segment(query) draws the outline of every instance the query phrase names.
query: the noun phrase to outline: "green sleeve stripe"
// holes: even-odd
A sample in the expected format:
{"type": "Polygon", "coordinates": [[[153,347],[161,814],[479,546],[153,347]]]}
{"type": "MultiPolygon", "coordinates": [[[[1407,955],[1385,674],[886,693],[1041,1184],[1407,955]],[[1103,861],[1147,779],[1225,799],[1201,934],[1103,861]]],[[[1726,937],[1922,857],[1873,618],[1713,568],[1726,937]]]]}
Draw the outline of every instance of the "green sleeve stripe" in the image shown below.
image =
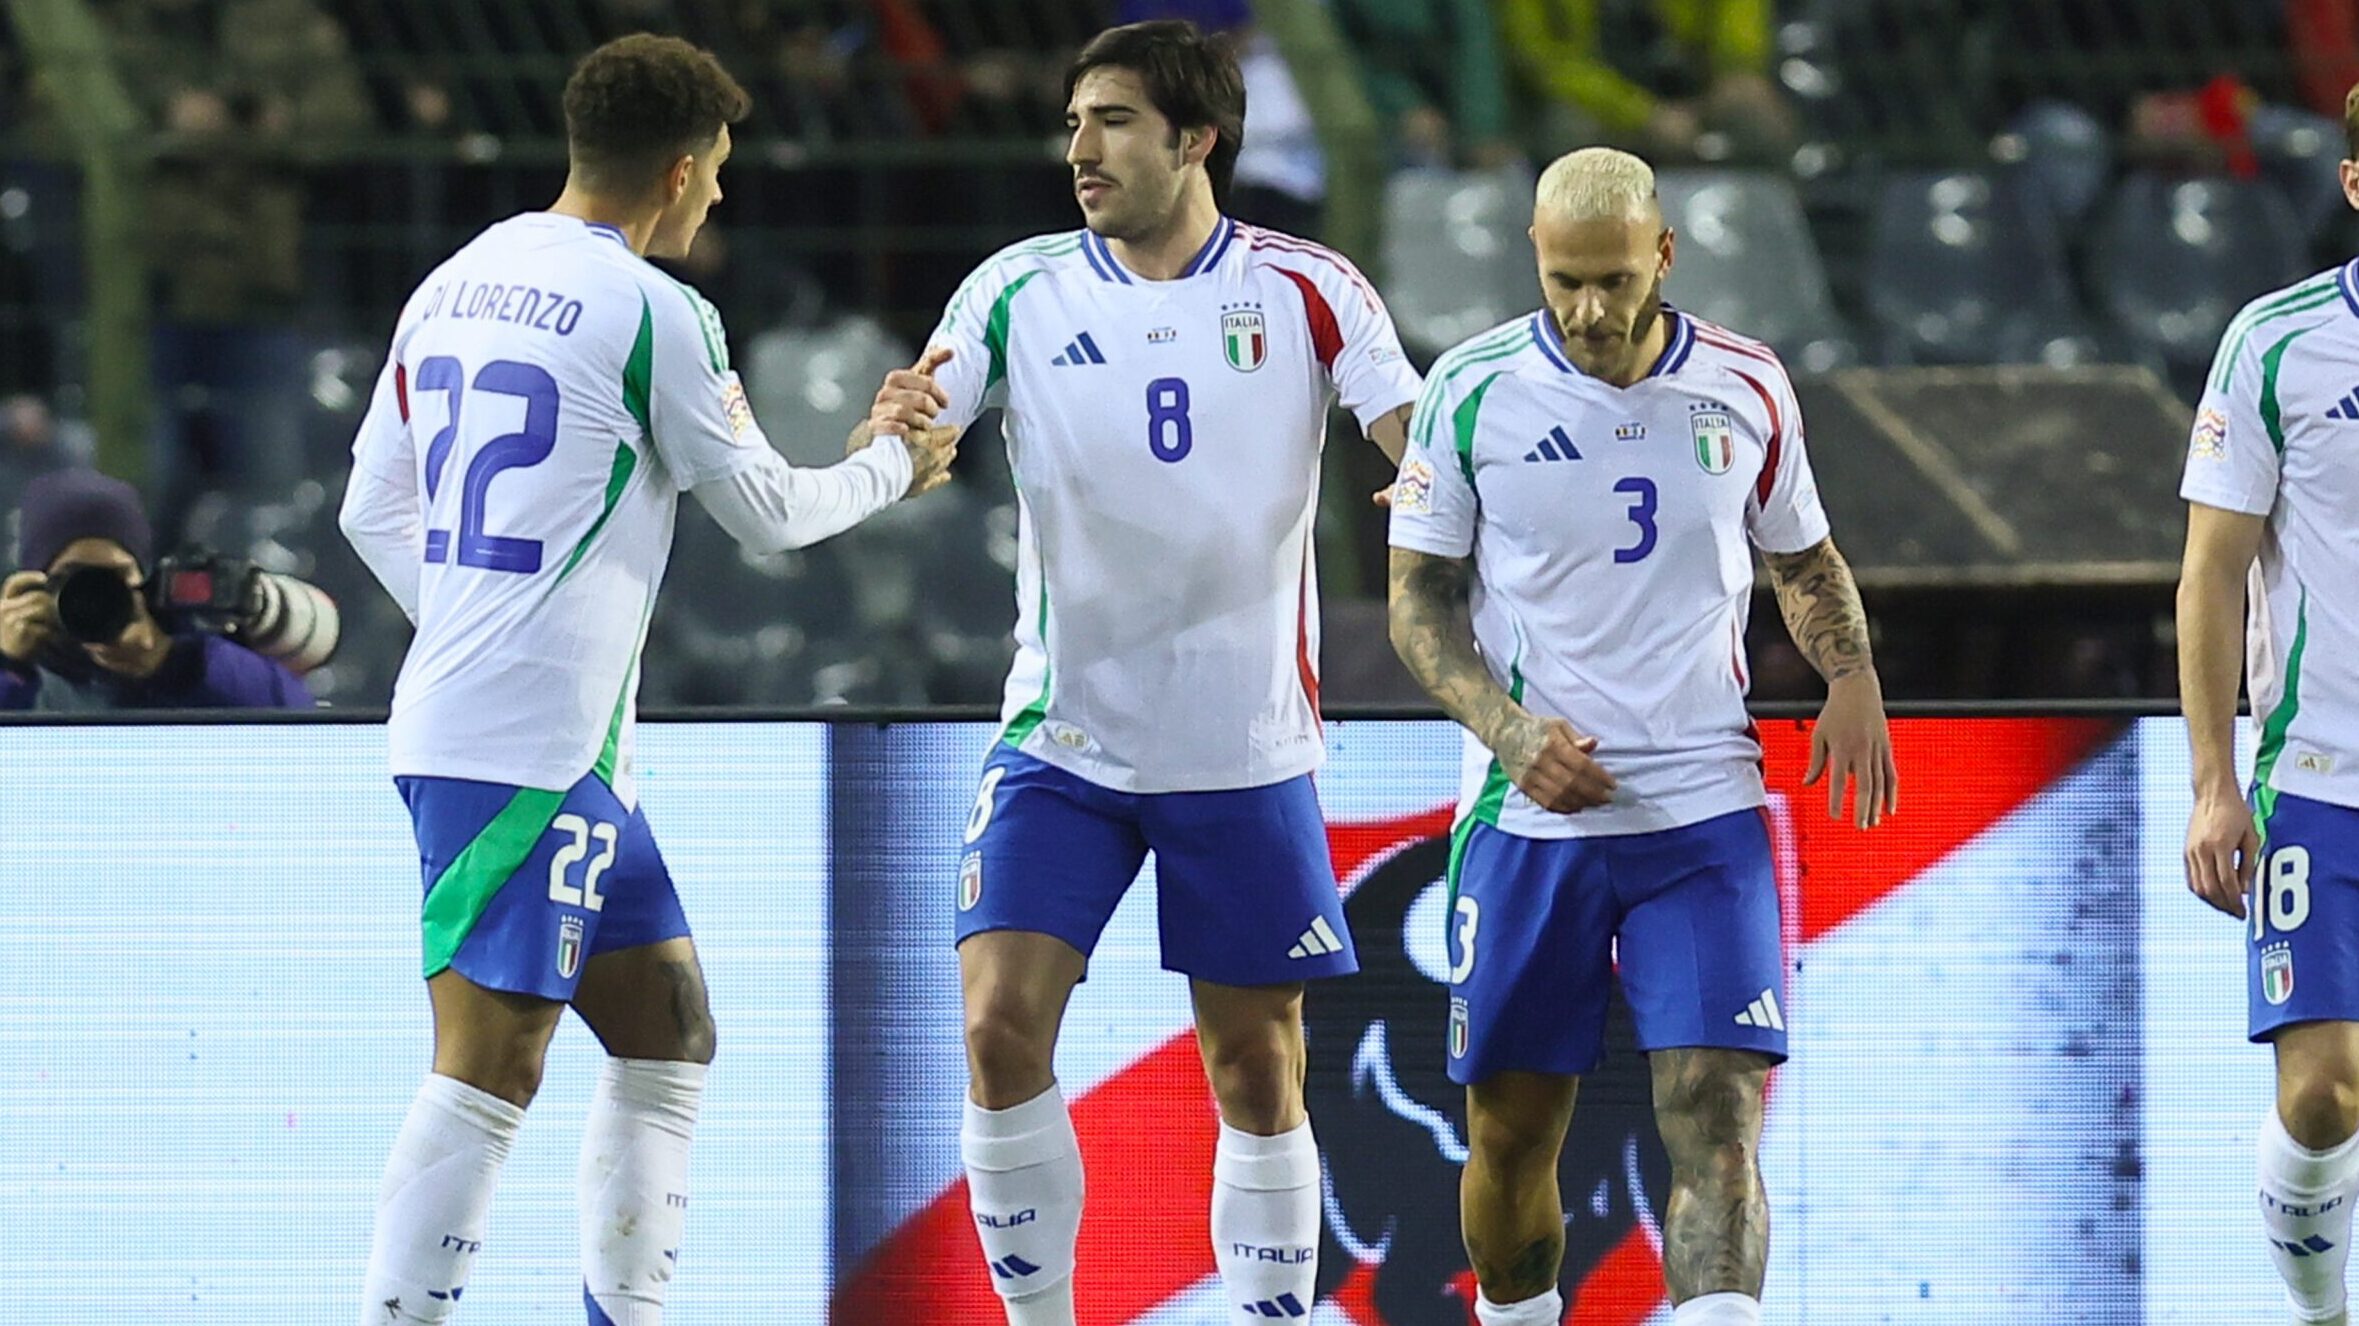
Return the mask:
{"type": "Polygon", "coordinates": [[[1471,490],[1477,481],[1474,453],[1477,420],[1482,402],[1491,386],[1503,375],[1494,373],[1483,379],[1453,413],[1453,423],[1456,453],[1466,482],[1471,490]]]}
{"type": "Polygon", "coordinates": [[[718,375],[730,371],[726,335],[717,309],[694,288],[682,282],[671,281],[689,303],[691,311],[697,320],[713,370],[718,375]]]}
{"type": "Polygon", "coordinates": [[[2306,588],[2302,588],[2298,601],[2296,635],[2287,656],[2284,692],[2266,719],[2259,738],[2254,779],[2256,805],[2261,836],[2265,847],[2269,820],[2275,808],[2277,794],[2269,781],[2283,751],[2291,725],[2298,711],[2300,670],[2306,643],[2306,588]]]}
{"type": "Polygon", "coordinates": [[[1012,302],[1020,290],[1041,272],[1039,268],[1019,275],[999,295],[993,305],[986,323],[984,339],[990,355],[989,367],[985,387],[986,392],[1006,377],[1008,336],[1012,302]]]}
{"type": "MultiPolygon", "coordinates": [[[[641,438],[652,438],[650,398],[651,394],[653,333],[652,312],[643,292],[641,321],[638,334],[625,366],[623,392],[625,407],[639,426],[641,438]]],[[[562,584],[582,560],[592,543],[608,522],[637,467],[637,456],[628,439],[618,439],[600,514],[569,555],[559,573],[556,583],[562,584]]]]}
{"type": "Polygon", "coordinates": [[[1003,273],[1009,262],[1023,258],[1033,258],[1045,261],[1078,253],[1082,244],[1075,234],[1043,237],[1017,245],[993,257],[977,268],[963,281],[946,306],[944,326],[954,327],[969,305],[975,292],[985,287],[1003,273]]]}
{"type": "Polygon", "coordinates": [[[1466,370],[1519,353],[1528,341],[1528,331],[1517,331],[1511,336],[1505,330],[1470,342],[1447,353],[1435,364],[1413,413],[1412,424],[1418,445],[1423,449],[1431,450],[1448,391],[1466,370]]]}
{"type": "Polygon", "coordinates": [[[428,979],[447,969],[485,910],[531,855],[565,799],[565,792],[519,787],[507,803],[443,871],[427,890],[422,911],[424,974],[428,979]]]}
{"type": "Polygon", "coordinates": [[[2316,328],[2312,326],[2295,330],[2278,341],[2262,356],[2263,375],[2259,403],[2260,416],[2275,451],[2282,457],[2285,447],[2279,386],[2280,371],[2285,353],[2294,341],[2316,328]]]}
{"type": "MultiPolygon", "coordinates": [[[[2247,339],[2265,323],[2332,304],[2340,297],[2339,290],[2329,285],[2322,289],[2313,281],[2283,297],[2250,309],[2236,320],[2223,335],[2223,349],[2211,385],[2214,391],[2225,391],[2232,382],[2236,363],[2247,339]]],[[[2322,279],[2331,283],[2331,275],[2322,279]]]]}

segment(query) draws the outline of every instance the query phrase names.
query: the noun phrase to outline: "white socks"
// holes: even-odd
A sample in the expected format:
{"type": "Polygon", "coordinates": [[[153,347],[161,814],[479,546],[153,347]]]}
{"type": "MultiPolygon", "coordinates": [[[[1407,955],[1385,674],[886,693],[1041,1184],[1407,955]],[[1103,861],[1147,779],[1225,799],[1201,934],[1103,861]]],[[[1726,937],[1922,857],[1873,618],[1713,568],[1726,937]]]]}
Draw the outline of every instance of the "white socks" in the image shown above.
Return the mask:
{"type": "Polygon", "coordinates": [[[1254,1136],[1221,1122],[1215,1158],[1209,1229],[1217,1267],[1230,1303],[1230,1321],[1255,1325],[1271,1320],[1307,1317],[1316,1296],[1317,1253],[1321,1223],[1319,1154],[1308,1121],[1276,1136],[1254,1136]]]}
{"type": "Polygon", "coordinates": [[[591,1326],[660,1326],[665,1292],[672,1275],[687,1213],[687,1183],[691,1145],[706,1065],[685,1062],[607,1058],[585,1126],[577,1178],[585,1307],[591,1326]]]}
{"type": "Polygon", "coordinates": [[[1477,1289],[1476,1316],[1480,1326],[1561,1326],[1565,1309],[1561,1294],[1554,1288],[1539,1296],[1504,1305],[1493,1303],[1477,1289]]]}
{"type": "Polygon", "coordinates": [[[1752,1296],[1735,1292],[1719,1292],[1698,1296],[1676,1306],[1673,1317],[1673,1326],[1759,1326],[1761,1319],[1761,1303],[1752,1296]]]}
{"type": "Polygon", "coordinates": [[[457,1307],[472,1260],[480,1247],[499,1174],[525,1112],[520,1107],[448,1077],[429,1075],[420,1088],[392,1147],[381,1186],[374,1237],[359,1318],[360,1326],[398,1326],[448,1322],[457,1307]]]}
{"type": "Polygon", "coordinates": [[[2359,1177],[2359,1136],[2325,1152],[2311,1151],[2291,1138],[2273,1106],[2259,1137],[2259,1198],[2264,1232],[2296,1318],[2319,1322],[2339,1316],[2345,1304],[2344,1274],[2351,1232],[2354,1179],[2359,1177]]]}
{"type": "Polygon", "coordinates": [[[971,1208],[996,1291],[1001,1295],[1011,1326],[1074,1326],[1072,1277],[1085,1186],[1078,1141],[1059,1090],[1054,1085],[1030,1101],[1002,1110],[988,1110],[967,1101],[960,1147],[969,1182],[971,1208]]]}

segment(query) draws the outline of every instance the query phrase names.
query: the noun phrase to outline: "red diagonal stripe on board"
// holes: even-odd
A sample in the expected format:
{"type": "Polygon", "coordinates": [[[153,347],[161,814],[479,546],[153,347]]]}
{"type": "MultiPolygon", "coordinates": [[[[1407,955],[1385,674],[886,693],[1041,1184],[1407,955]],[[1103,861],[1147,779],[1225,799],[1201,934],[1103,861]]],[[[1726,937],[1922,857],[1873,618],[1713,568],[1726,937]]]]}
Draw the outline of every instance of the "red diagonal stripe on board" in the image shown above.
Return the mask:
{"type": "MultiPolygon", "coordinates": [[[[1893,723],[1895,759],[1903,774],[1901,814],[1877,831],[1861,831],[1825,816],[1825,788],[1800,785],[1809,757],[1809,724],[1799,720],[1771,722],[1760,729],[1771,791],[1786,795],[1802,864],[1800,934],[1806,943],[1836,928],[1974,838],[2058,779],[2120,729],[2108,720],[1916,720],[1893,723]]],[[[1208,1221],[1215,1115],[1190,1035],[1165,1042],[1072,1104],[1090,1181],[1077,1261],[1076,1294],[1082,1326],[1124,1324],[1214,1273],[1208,1221]]],[[[904,1222],[847,1275],[830,1311],[835,1326],[912,1322],[992,1322],[1001,1312],[981,1260],[962,1179],[904,1222]]],[[[1663,1301],[1660,1265],[1642,1233],[1634,1232],[1584,1280],[1567,1319],[1571,1326],[1636,1326],[1663,1301]]],[[[1339,878],[1349,880],[1388,848],[1447,830],[1451,812],[1445,808],[1378,822],[1330,825],[1330,847],[1339,878]]],[[[1361,1267],[1336,1295],[1360,1326],[1381,1326],[1361,1267]]]]}

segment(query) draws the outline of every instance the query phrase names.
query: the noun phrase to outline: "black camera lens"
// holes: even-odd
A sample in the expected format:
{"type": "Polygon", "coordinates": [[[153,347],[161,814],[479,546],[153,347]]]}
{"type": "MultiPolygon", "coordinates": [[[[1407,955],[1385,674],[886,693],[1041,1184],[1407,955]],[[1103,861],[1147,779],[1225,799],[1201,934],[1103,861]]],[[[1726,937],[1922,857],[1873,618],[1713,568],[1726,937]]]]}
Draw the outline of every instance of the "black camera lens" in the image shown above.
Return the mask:
{"type": "Polygon", "coordinates": [[[136,617],[133,591],[123,575],[102,567],[75,567],[52,579],[59,619],[67,635],[84,644],[105,644],[117,640],[136,617]]]}

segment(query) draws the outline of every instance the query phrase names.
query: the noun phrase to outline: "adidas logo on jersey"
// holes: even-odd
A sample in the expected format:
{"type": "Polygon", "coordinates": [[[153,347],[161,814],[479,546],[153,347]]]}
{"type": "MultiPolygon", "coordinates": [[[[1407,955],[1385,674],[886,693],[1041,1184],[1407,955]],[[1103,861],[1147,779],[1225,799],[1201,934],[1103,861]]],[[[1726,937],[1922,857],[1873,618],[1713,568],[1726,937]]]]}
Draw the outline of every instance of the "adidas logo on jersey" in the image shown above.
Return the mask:
{"type": "Polygon", "coordinates": [[[1583,458],[1561,425],[1552,429],[1523,459],[1528,462],[1573,461],[1583,458]]]}
{"type": "Polygon", "coordinates": [[[1104,365],[1107,361],[1088,332],[1083,332],[1050,362],[1055,366],[1073,366],[1095,364],[1104,365]]]}
{"type": "Polygon", "coordinates": [[[2328,418],[2346,421],[2359,420],[2359,389],[2355,389],[2325,413],[2328,418]]]}
{"type": "Polygon", "coordinates": [[[1739,1025],[1783,1032],[1785,1027],[1774,991],[1766,989],[1746,1007],[1735,1015],[1734,1022],[1739,1025]]]}
{"type": "Polygon", "coordinates": [[[1297,1297],[1290,1293],[1282,1293],[1274,1300],[1260,1300],[1238,1305],[1247,1315],[1278,1319],[1307,1317],[1308,1311],[1297,1297]]]}
{"type": "Polygon", "coordinates": [[[1302,933],[1298,941],[1287,953],[1290,960],[1329,955],[1342,951],[1343,945],[1323,916],[1315,918],[1310,927],[1302,933]]]}

